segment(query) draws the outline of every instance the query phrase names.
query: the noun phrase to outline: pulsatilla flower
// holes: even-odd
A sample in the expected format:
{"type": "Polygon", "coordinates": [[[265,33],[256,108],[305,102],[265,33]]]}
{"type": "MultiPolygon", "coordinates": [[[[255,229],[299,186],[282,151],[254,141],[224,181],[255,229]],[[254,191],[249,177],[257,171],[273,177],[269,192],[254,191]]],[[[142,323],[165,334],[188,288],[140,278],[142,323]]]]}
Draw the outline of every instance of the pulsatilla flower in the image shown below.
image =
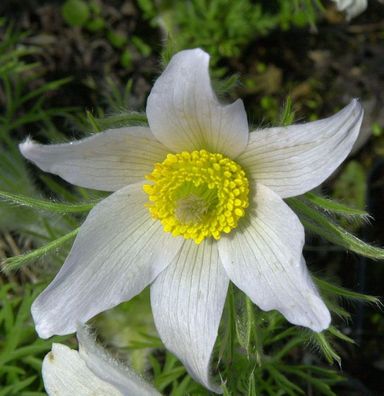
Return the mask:
{"type": "Polygon", "coordinates": [[[157,330],[166,347],[179,357],[194,378],[213,391],[221,392],[209,375],[209,364],[230,280],[243,291],[263,310],[278,310],[293,324],[304,326],[318,332],[330,326],[330,315],[308,273],[302,253],[304,241],[304,229],[297,217],[282,199],[306,193],[324,181],[345,159],[358,135],[364,111],[356,99],[332,117],[304,124],[258,130],[249,133],[247,118],[241,99],[229,105],[221,105],[212,90],[209,74],[209,55],[199,49],[181,51],[174,56],[153,87],[147,102],[148,127],[131,127],[109,130],[70,144],[41,145],[28,140],[20,146],[23,155],[45,171],[53,173],[76,185],[115,192],[94,207],[83,224],[66,261],[53,281],[34,302],[32,312],[39,335],[44,338],[56,334],[66,334],[75,331],[77,322],[85,322],[100,312],[132,298],[150,284],[152,309],[157,330]]]}
{"type": "Polygon", "coordinates": [[[43,362],[42,371],[45,388],[49,396],[70,396],[74,395],[83,396],[161,396],[154,388],[131,369],[114,360],[104,349],[97,345],[94,339],[86,329],[83,327],[78,330],[77,336],[79,341],[79,352],[71,349],[65,345],[54,343],[52,346],[52,351],[46,355],[43,362]]]}

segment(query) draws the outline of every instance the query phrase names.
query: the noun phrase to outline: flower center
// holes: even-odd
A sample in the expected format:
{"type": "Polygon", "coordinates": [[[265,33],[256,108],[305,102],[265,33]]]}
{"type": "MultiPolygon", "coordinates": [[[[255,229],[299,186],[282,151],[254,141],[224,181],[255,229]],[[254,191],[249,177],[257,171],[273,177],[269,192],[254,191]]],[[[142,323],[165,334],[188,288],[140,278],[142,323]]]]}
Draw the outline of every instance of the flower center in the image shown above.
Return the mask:
{"type": "Polygon", "coordinates": [[[205,238],[211,236],[218,240],[222,232],[228,233],[237,226],[239,219],[244,216],[248,204],[249,184],[244,171],[238,164],[218,153],[211,153],[204,150],[189,152],[183,152],[176,154],[168,154],[164,162],[156,164],[152,173],[145,178],[154,184],[144,184],[144,190],[149,196],[149,202],[147,206],[153,218],[161,222],[166,232],[171,232],[173,236],[182,236],[187,239],[193,239],[198,245],[205,238]]]}

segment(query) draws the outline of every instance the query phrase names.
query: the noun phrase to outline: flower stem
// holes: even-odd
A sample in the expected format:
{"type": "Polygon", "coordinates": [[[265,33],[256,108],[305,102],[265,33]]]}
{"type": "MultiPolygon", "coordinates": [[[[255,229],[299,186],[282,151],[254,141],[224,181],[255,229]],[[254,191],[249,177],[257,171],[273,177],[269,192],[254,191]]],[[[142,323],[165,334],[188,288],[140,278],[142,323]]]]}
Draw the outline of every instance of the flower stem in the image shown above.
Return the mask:
{"type": "Polygon", "coordinates": [[[248,296],[245,296],[246,311],[247,317],[247,350],[249,351],[253,343],[253,348],[255,352],[255,357],[258,368],[262,366],[263,356],[263,348],[262,337],[260,337],[260,333],[261,329],[259,329],[258,322],[255,317],[255,311],[254,313],[255,308],[253,303],[248,296]]]}
{"type": "Polygon", "coordinates": [[[75,237],[79,230],[79,228],[77,228],[67,234],[52,241],[47,244],[40,247],[30,252],[20,255],[12,257],[5,259],[2,263],[3,270],[6,272],[19,269],[23,266],[30,262],[38,259],[50,251],[59,247],[69,240],[75,237]]]}

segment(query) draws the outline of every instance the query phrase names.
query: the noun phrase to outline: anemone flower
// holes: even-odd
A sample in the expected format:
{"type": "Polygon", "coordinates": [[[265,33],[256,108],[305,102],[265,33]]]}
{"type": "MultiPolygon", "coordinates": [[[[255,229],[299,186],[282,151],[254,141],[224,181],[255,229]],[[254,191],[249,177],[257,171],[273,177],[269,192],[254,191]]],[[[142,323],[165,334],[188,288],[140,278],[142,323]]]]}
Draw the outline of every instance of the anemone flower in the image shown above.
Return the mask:
{"type": "Polygon", "coordinates": [[[109,130],[69,144],[41,145],[28,140],[20,145],[21,153],[43,170],[56,174],[71,183],[84,187],[114,192],[90,211],[63,266],[53,281],[34,302],[32,312],[39,335],[44,338],[75,332],[77,322],[83,323],[97,314],[132,298],[150,284],[152,309],[157,330],[166,347],[178,356],[193,377],[212,391],[221,392],[220,387],[211,380],[209,365],[230,280],[263,310],[278,310],[292,323],[320,332],[329,326],[330,315],[310,277],[302,253],[304,242],[304,229],[298,218],[282,199],[302,194],[316,187],[335,171],[349,153],[358,135],[364,111],[356,99],[332,117],[304,124],[256,130],[249,133],[247,118],[241,99],[229,105],[220,104],[212,89],[209,74],[209,55],[198,48],[177,53],[157,80],[149,96],[146,109],[149,127],[128,127],[109,130]]]}
{"type": "Polygon", "coordinates": [[[94,396],[98,395],[103,396],[160,396],[160,393],[129,368],[114,360],[106,351],[96,344],[94,339],[87,329],[81,327],[77,333],[79,344],[79,352],[71,349],[66,345],[54,343],[51,351],[45,357],[43,362],[42,371],[45,388],[49,396],[59,395],[62,396],[94,396]]]}

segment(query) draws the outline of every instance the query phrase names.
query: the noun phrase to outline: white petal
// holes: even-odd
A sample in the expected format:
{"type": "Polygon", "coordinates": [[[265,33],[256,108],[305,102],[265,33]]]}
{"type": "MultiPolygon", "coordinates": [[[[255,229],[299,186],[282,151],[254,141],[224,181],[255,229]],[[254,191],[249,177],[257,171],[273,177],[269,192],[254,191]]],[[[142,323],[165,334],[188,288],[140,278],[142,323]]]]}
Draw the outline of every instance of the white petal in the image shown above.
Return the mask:
{"type": "Polygon", "coordinates": [[[151,172],[156,162],[163,162],[169,150],[156,140],[148,128],[140,127],[132,127],[109,130],[81,140],[64,144],[46,145],[37,144],[28,139],[20,145],[20,150],[23,155],[43,170],[58,175],[70,183],[84,187],[107,191],[115,191],[129,184],[143,180],[145,175],[151,172]]]}
{"type": "Polygon", "coordinates": [[[77,351],[71,349],[65,345],[53,343],[52,346],[52,351],[47,354],[44,359],[42,368],[42,372],[45,388],[49,396],[71,396],[75,395],[80,396],[125,396],[120,391],[110,384],[97,377],[88,367],[77,351]]]}
{"type": "Polygon", "coordinates": [[[349,154],[358,135],[363,116],[363,109],[357,100],[353,100],[349,105],[333,116],[322,120],[308,123],[268,129],[256,131],[250,134],[250,139],[247,149],[237,160],[247,170],[249,174],[256,182],[261,183],[275,191],[283,198],[302,194],[312,189],[328,178],[349,154]]]}
{"type": "Polygon", "coordinates": [[[219,152],[230,157],[235,157],[245,149],[248,139],[248,122],[242,101],[238,100],[230,105],[221,105],[217,99],[212,89],[209,74],[209,55],[200,49],[180,51],[173,57],[163,73],[156,82],[148,98],[147,105],[147,113],[149,125],[155,137],[165,145],[175,151],[188,151],[204,149],[214,152],[219,152]]]}
{"type": "Polygon", "coordinates": [[[81,358],[83,359],[90,370],[99,378],[107,382],[112,385],[124,395],[139,396],[153,396],[160,395],[154,388],[131,369],[114,360],[104,349],[97,345],[94,339],[87,329],[84,326],[77,329],[77,335],[79,342],[79,349],[81,358]]]}
{"type": "Polygon", "coordinates": [[[134,184],[118,191],[99,203],[90,213],[81,228],[70,253],[61,269],[53,281],[33,303],[32,312],[40,338],[46,338],[54,334],[67,334],[75,331],[78,322],[84,323],[95,315],[135,296],[155,278],[172,260],[182,244],[183,238],[175,238],[169,233],[164,232],[161,223],[151,218],[145,205],[147,198],[140,184],[134,184]]]}
{"type": "Polygon", "coordinates": [[[341,11],[345,11],[347,16],[348,21],[360,14],[367,8],[367,0],[333,0],[336,4],[338,10],[341,11]]]}
{"type": "Polygon", "coordinates": [[[179,357],[191,375],[199,382],[212,391],[222,393],[220,387],[212,383],[209,374],[209,362],[216,338],[228,287],[228,278],[219,260],[216,242],[206,240],[197,246],[193,241],[187,240],[172,264],[158,276],[151,286],[151,302],[156,326],[162,340],[167,348],[179,357]]]}
{"type": "Polygon", "coordinates": [[[291,323],[307,327],[319,332],[328,327],[330,322],[330,314],[320,297],[308,273],[302,254],[302,250],[304,242],[304,229],[297,217],[278,195],[261,184],[257,184],[252,203],[248,215],[231,234],[220,239],[219,244],[220,257],[230,279],[251,298],[253,302],[266,311],[275,309],[281,312],[291,323]]]}

